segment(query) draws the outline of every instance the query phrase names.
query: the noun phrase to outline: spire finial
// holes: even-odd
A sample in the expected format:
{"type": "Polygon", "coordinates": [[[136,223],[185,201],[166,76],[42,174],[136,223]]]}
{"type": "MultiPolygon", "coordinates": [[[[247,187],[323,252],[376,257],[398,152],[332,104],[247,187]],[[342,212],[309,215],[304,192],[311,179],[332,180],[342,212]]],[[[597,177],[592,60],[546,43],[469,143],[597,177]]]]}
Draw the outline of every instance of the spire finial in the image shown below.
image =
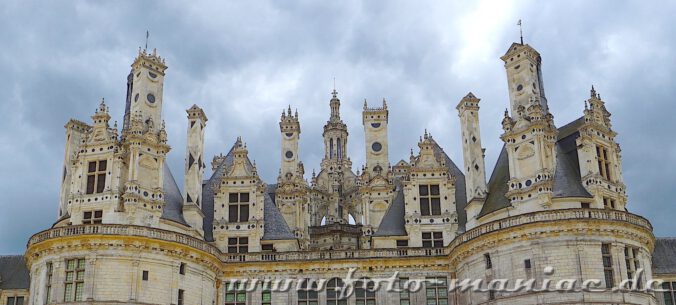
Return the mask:
{"type": "Polygon", "coordinates": [[[596,98],[597,96],[596,91],[594,87],[594,85],[592,85],[590,93],[591,98],[596,98]]]}
{"type": "Polygon", "coordinates": [[[368,107],[366,97],[364,100],[363,109],[366,110],[367,110],[368,107]]]}
{"type": "Polygon", "coordinates": [[[146,34],[145,48],[147,51],[148,45],[149,35],[149,31],[147,29],[146,34]]]}
{"type": "Polygon", "coordinates": [[[524,44],[523,40],[522,25],[522,21],[523,20],[519,19],[517,25],[519,26],[520,34],[520,41],[522,45],[524,44]]]}

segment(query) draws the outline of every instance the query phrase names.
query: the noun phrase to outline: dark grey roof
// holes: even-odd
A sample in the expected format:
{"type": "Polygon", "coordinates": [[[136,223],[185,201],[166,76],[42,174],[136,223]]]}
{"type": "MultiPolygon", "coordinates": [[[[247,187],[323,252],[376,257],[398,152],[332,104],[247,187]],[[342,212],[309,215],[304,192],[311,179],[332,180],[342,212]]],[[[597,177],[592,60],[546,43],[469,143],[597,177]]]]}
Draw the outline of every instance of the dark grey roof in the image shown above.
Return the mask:
{"type": "Polygon", "coordinates": [[[161,218],[169,220],[185,225],[187,224],[183,217],[182,211],[183,203],[183,198],[180,190],[169,168],[165,161],[163,172],[163,182],[165,205],[161,218]]]}
{"type": "MultiPolygon", "coordinates": [[[[556,150],[556,168],[554,177],[553,192],[553,198],[579,197],[589,198],[593,197],[582,184],[578,157],[576,140],[579,136],[579,131],[575,131],[569,135],[561,133],[558,140],[556,150]],[[562,134],[565,137],[561,138],[562,134]]],[[[564,127],[571,125],[570,123],[564,127]]]]}
{"type": "Polygon", "coordinates": [[[294,235],[290,230],[285,220],[275,204],[273,198],[275,198],[275,192],[278,185],[274,184],[272,185],[268,185],[265,193],[264,206],[264,234],[261,240],[284,240],[295,239],[294,235]]]}
{"type": "Polygon", "coordinates": [[[23,256],[17,255],[11,256],[0,256],[0,290],[9,289],[29,289],[30,283],[30,279],[29,272],[24,260],[23,256]]]}
{"type": "Polygon", "coordinates": [[[405,229],[405,208],[403,187],[400,181],[398,179],[394,180],[396,195],[382,219],[377,231],[372,235],[376,237],[381,236],[407,236],[407,233],[405,229]]]}
{"type": "MultiPolygon", "coordinates": [[[[233,163],[234,156],[233,155],[234,148],[241,144],[239,138],[233,145],[220,164],[216,165],[216,169],[209,180],[205,181],[203,185],[203,194],[202,198],[203,204],[203,211],[205,215],[203,223],[204,223],[205,240],[209,241],[213,241],[214,196],[214,187],[219,183],[223,173],[230,169],[233,163]]],[[[274,194],[276,189],[276,185],[269,185],[266,191],[264,202],[264,217],[265,223],[263,240],[295,239],[289,228],[274,202],[274,194]]],[[[249,159],[247,161],[249,168],[253,167],[249,159]]]]}
{"type": "MultiPolygon", "coordinates": [[[[406,236],[405,223],[405,206],[403,190],[400,181],[395,180],[395,184],[397,189],[397,194],[382,219],[377,231],[373,236],[406,236]]],[[[456,189],[455,193],[456,211],[458,216],[459,230],[464,231],[466,220],[466,215],[465,208],[467,204],[465,184],[465,176],[439,145],[435,142],[434,152],[437,159],[444,159],[446,166],[449,170],[450,174],[456,177],[456,189]]]]}
{"type": "Polygon", "coordinates": [[[213,241],[213,231],[214,209],[214,188],[220,181],[220,177],[222,177],[226,169],[233,165],[233,150],[239,143],[239,139],[231,148],[221,163],[217,165],[211,177],[207,181],[203,183],[202,198],[202,208],[205,216],[203,221],[204,236],[206,241],[213,241]]]}
{"type": "MultiPolygon", "coordinates": [[[[584,118],[581,117],[558,129],[558,140],[556,146],[557,152],[553,195],[555,198],[576,197],[584,197],[588,198],[592,197],[582,184],[579,166],[579,162],[576,144],[575,140],[579,137],[579,129],[584,123],[584,118]]],[[[490,213],[510,206],[511,204],[505,196],[508,190],[508,182],[510,178],[508,155],[505,147],[503,146],[490,179],[487,186],[488,190],[488,195],[479,216],[483,216],[490,213]]]]}
{"type": "Polygon", "coordinates": [[[455,198],[459,229],[460,231],[464,231],[466,223],[466,213],[465,209],[467,204],[466,191],[466,183],[464,174],[436,142],[435,143],[435,156],[445,158],[446,165],[449,170],[450,174],[456,177],[455,190],[455,198]]]}
{"type": "Polygon", "coordinates": [[[652,257],[652,266],[654,274],[676,274],[676,238],[672,237],[667,238],[657,238],[654,251],[652,257]]]}
{"type": "Polygon", "coordinates": [[[479,214],[479,217],[509,206],[511,205],[509,201],[505,196],[508,190],[508,182],[510,178],[508,155],[505,146],[503,146],[486,188],[488,193],[485,201],[479,214]]]}

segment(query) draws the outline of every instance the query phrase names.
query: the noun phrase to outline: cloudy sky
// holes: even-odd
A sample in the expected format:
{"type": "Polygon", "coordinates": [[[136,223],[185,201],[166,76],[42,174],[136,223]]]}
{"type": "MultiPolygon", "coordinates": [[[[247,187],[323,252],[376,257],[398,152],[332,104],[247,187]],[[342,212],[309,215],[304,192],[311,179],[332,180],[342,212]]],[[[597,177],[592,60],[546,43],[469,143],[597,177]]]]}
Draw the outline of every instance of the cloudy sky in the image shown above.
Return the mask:
{"type": "Polygon", "coordinates": [[[0,254],[23,253],[28,236],[49,227],[56,220],[65,135],[63,125],[72,117],[88,122],[102,96],[107,100],[114,120],[122,121],[127,73],[140,45],[144,44],[146,30],[150,31],[149,48],[157,48],[168,64],[164,97],[164,116],[173,148],[168,160],[177,180],[181,182],[187,124],[185,110],[196,102],[207,112],[206,153],[208,157],[228,150],[238,135],[244,138],[264,180],[275,182],[280,158],[278,120],[282,109],[290,105],[299,111],[302,129],[300,153],[308,173],[319,166],[322,150],[321,129],[329,114],[328,102],[335,78],[342,104],[342,115],[350,130],[349,153],[357,169],[363,164],[365,151],[360,112],[364,99],[378,104],[385,97],[390,107],[390,161],[404,159],[426,127],[457,163],[462,164],[456,104],[469,90],[482,99],[481,128],[487,155],[487,168],[492,169],[500,148],[501,118],[508,101],[505,72],[499,58],[518,37],[517,20],[523,19],[525,41],[542,53],[545,90],[558,127],[580,116],[593,83],[607,104],[622,147],[624,177],[628,187],[630,211],[649,217],[658,236],[676,236],[674,188],[676,184],[675,97],[676,49],[675,2],[611,1],[517,1],[474,1],[465,3],[405,1],[242,1],[187,6],[181,2],[138,1],[118,2],[55,1],[36,3],[9,0],[0,5],[0,182],[0,254]]]}

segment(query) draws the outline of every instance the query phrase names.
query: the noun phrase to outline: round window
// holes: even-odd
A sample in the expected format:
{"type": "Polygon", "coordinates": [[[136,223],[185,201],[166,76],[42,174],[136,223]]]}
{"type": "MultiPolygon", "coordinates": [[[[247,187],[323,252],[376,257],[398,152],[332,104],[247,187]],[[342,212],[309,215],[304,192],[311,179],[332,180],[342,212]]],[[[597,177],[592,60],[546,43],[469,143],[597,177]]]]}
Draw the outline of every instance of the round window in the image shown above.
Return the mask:
{"type": "Polygon", "coordinates": [[[371,123],[371,126],[374,128],[379,128],[381,125],[381,123],[371,123]]]}
{"type": "Polygon", "coordinates": [[[148,102],[153,103],[155,103],[155,96],[151,93],[150,92],[147,96],[147,98],[148,102]]]}
{"type": "Polygon", "coordinates": [[[378,142],[374,142],[372,145],[372,150],[376,152],[377,152],[381,151],[382,147],[382,144],[378,142]]]}
{"type": "Polygon", "coordinates": [[[286,151],[285,156],[286,158],[291,159],[293,156],[294,155],[293,152],[289,151],[286,151]]]}
{"type": "Polygon", "coordinates": [[[135,102],[138,101],[139,97],[139,96],[138,92],[135,96],[134,100],[135,102]]]}
{"type": "Polygon", "coordinates": [[[523,85],[519,84],[516,89],[517,91],[521,91],[523,89],[523,85]]]}
{"type": "Polygon", "coordinates": [[[293,135],[293,133],[285,133],[286,137],[287,137],[291,138],[293,135]]]}
{"type": "Polygon", "coordinates": [[[153,73],[154,72],[150,72],[148,73],[150,77],[154,79],[155,78],[157,78],[157,74],[153,73]]]}

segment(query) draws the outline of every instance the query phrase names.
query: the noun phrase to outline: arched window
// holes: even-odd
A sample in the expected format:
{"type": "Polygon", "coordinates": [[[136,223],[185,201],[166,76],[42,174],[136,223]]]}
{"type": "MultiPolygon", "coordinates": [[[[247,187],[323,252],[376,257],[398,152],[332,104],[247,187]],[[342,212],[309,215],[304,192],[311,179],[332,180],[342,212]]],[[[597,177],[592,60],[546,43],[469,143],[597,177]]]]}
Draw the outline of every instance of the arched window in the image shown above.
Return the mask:
{"type": "Polygon", "coordinates": [[[332,159],[334,154],[334,149],[333,138],[330,139],[329,149],[330,153],[329,151],[329,159],[332,159]]]}
{"type": "Polygon", "coordinates": [[[326,288],[327,296],[327,305],[347,305],[347,296],[343,296],[341,299],[341,292],[344,288],[344,283],[341,279],[333,278],[328,283],[326,288]]]}
{"type": "Polygon", "coordinates": [[[309,279],[304,279],[301,284],[301,286],[298,290],[298,305],[318,305],[318,287],[316,281],[312,281],[309,279]]]}
{"type": "Polygon", "coordinates": [[[376,305],[376,292],[374,286],[374,282],[367,278],[361,278],[356,284],[355,289],[356,301],[356,305],[376,305]]]}
{"type": "Polygon", "coordinates": [[[355,225],[356,223],[356,221],[353,215],[352,214],[348,214],[348,224],[350,224],[355,225]]]}
{"type": "Polygon", "coordinates": [[[337,138],[337,147],[338,159],[342,159],[342,142],[340,138],[337,138]]]}

